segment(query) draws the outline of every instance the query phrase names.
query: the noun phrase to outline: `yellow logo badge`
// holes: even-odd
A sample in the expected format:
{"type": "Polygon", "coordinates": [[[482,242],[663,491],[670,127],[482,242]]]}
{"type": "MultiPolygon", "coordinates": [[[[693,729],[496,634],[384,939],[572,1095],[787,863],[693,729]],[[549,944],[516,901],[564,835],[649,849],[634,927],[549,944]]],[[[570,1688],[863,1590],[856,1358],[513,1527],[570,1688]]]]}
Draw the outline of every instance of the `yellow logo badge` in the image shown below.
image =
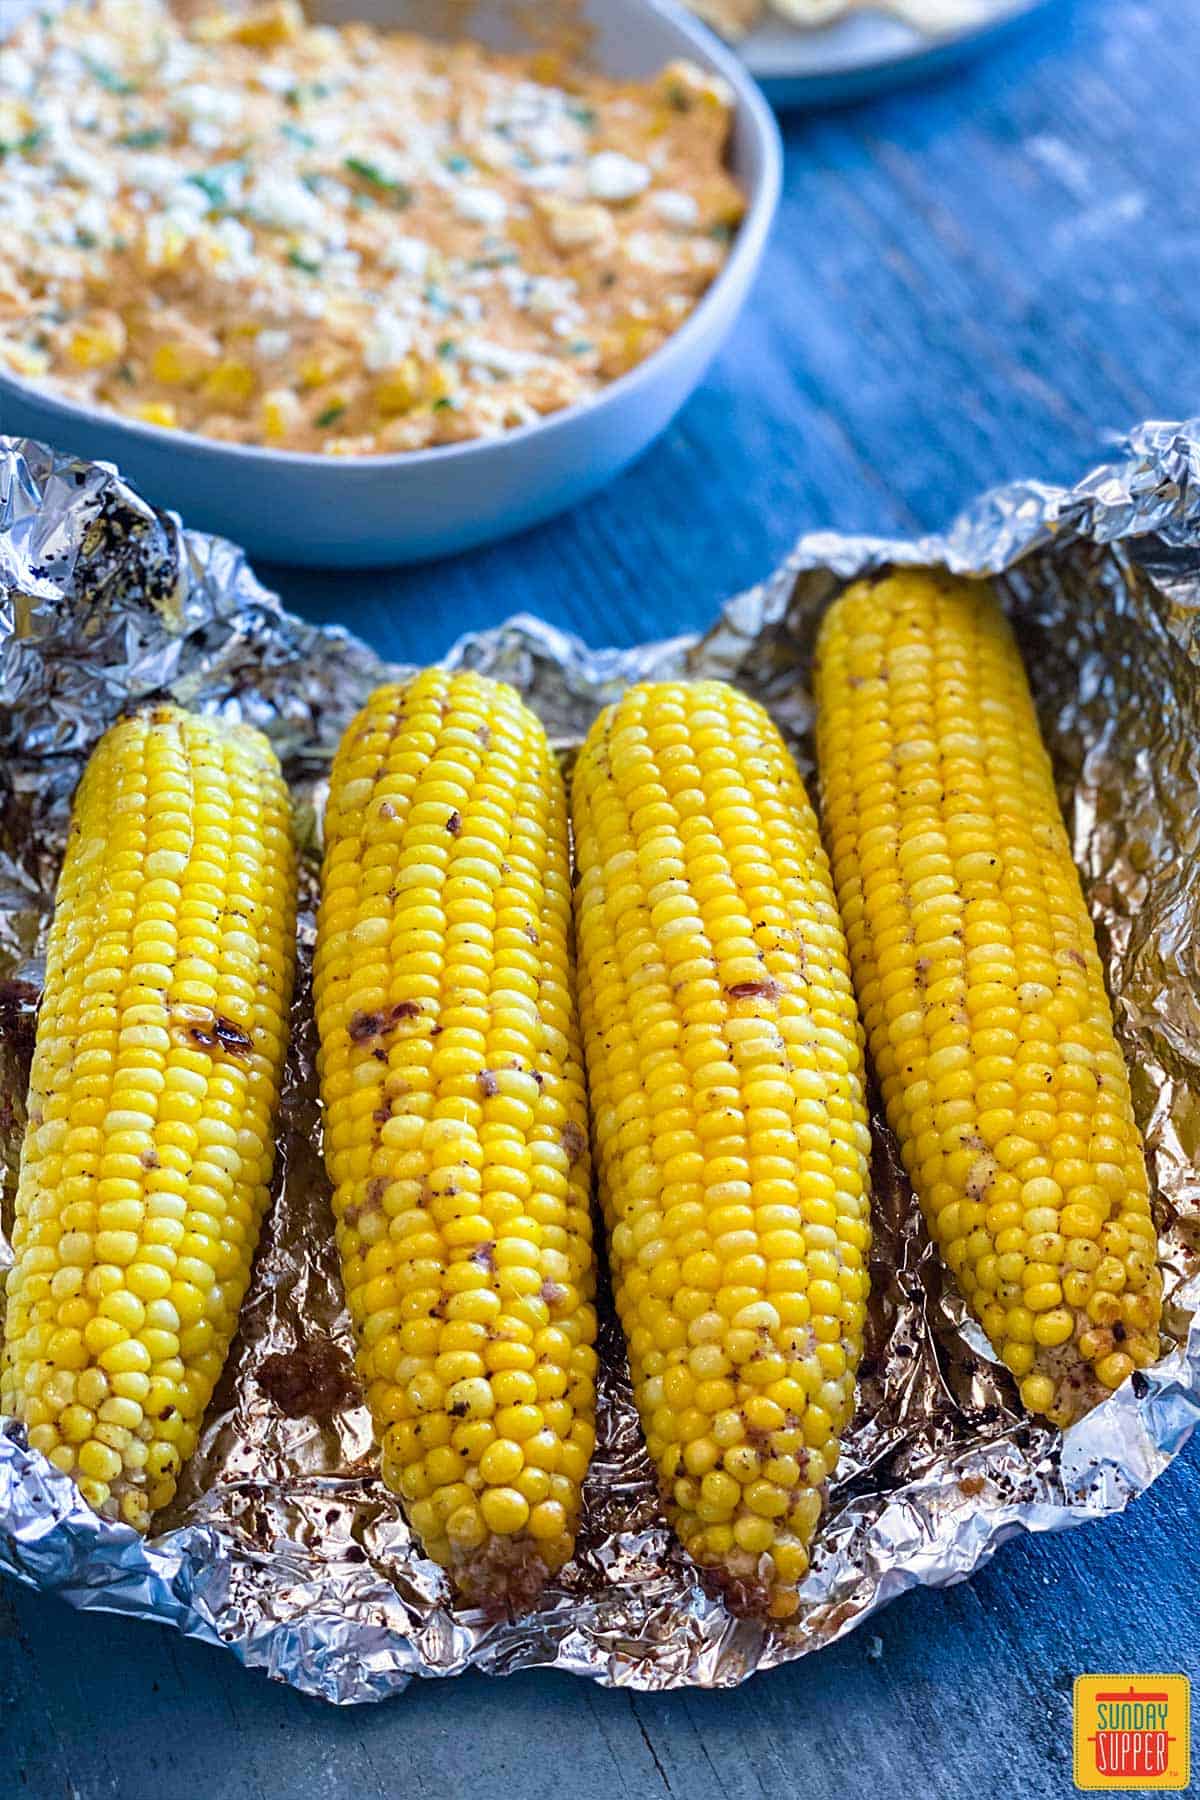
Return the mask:
{"type": "Polygon", "coordinates": [[[1080,1675],[1074,1683],[1074,1779],[1076,1787],[1085,1790],[1185,1790],[1190,1784],[1190,1681],[1186,1675],[1123,1674],[1115,1675],[1080,1675]]]}

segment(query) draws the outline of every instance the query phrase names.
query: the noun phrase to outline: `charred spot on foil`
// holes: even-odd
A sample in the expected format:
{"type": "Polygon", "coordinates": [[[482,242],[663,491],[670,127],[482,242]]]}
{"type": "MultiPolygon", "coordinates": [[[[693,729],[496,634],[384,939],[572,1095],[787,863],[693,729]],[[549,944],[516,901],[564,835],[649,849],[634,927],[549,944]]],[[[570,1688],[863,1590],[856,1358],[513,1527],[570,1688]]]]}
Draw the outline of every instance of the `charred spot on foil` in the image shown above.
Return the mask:
{"type": "Polygon", "coordinates": [[[0,980],[0,1036],[8,1040],[18,1050],[32,1050],[35,1034],[35,1014],[41,998],[40,989],[33,983],[18,979],[0,980]]]}
{"type": "Polygon", "coordinates": [[[986,1484],[985,1480],[982,1476],[971,1475],[960,1478],[958,1485],[960,1493],[967,1498],[975,1498],[985,1490],[986,1484]]]}
{"type": "Polygon", "coordinates": [[[366,1553],[358,1544],[350,1544],[341,1554],[341,1561],[352,1564],[361,1564],[367,1561],[366,1553]]]}
{"type": "Polygon", "coordinates": [[[478,1086],[483,1096],[488,1098],[493,1097],[499,1092],[499,1083],[495,1074],[489,1070],[482,1070],[477,1078],[478,1086]]]}
{"type": "Polygon", "coordinates": [[[456,837],[461,834],[462,826],[461,814],[457,809],[453,809],[446,820],[446,830],[451,836],[456,837]]]}
{"type": "Polygon", "coordinates": [[[750,981],[733,984],[725,989],[726,998],[733,1001],[755,999],[777,1000],[782,994],[782,990],[778,983],[770,979],[759,981],[750,981]]]}
{"type": "Polygon", "coordinates": [[[301,1343],[292,1351],[276,1353],[264,1359],[257,1373],[258,1385],[277,1409],[289,1418],[311,1417],[326,1420],[355,1396],[356,1388],[350,1364],[343,1352],[330,1339],[314,1339],[301,1343]]]}

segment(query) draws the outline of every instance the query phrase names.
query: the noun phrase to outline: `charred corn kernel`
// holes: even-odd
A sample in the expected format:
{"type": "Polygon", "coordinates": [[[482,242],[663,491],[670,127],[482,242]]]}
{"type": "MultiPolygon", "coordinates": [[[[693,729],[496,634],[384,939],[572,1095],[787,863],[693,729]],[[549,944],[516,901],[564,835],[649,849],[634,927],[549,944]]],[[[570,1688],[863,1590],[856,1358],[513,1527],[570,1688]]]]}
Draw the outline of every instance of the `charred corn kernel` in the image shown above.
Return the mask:
{"type": "Polygon", "coordinates": [[[1018,1379],[1025,1404],[1064,1425],[1090,1406],[1156,1347],[1162,1283],[1152,1258],[1133,1249],[1154,1239],[1144,1158],[1093,934],[1022,663],[1009,626],[986,586],[921,574],[903,574],[848,589],[824,619],[817,655],[818,746],[824,823],[863,1016],[889,1119],[930,1229],[992,1342],[1018,1379]],[[1123,1319],[1123,1290],[1145,1307],[1141,1324],[1123,1319]]]}
{"type": "Polygon", "coordinates": [[[165,402],[148,402],[137,405],[133,410],[133,415],[144,422],[167,428],[176,428],[178,421],[177,409],[173,404],[165,402]]]}
{"type": "Polygon", "coordinates": [[[328,1161],[347,1296],[357,1332],[358,1360],[382,1446],[385,1477],[406,1500],[409,1521],[430,1556],[446,1564],[461,1594],[482,1603],[524,1604],[572,1552],[583,1476],[593,1441],[595,1353],[587,1116],[570,952],[570,892],[565,791],[542,728],[510,688],[475,675],[432,670],[375,694],[347,731],[333,768],[314,979],[328,1161]]]}
{"type": "Polygon", "coordinates": [[[763,710],[731,687],[710,682],[637,686],[595,722],[573,777],[580,996],[595,1143],[616,1295],[646,1437],[679,1538],[739,1607],[782,1619],[793,1612],[819,1512],[826,1463],[796,1457],[803,1434],[836,1465],[837,1438],[852,1413],[867,1298],[869,1140],[863,1094],[862,1047],[844,940],[815,818],[787,749],[763,710]],[[827,1373],[820,1356],[825,1344],[839,1353],[827,1373]]]}
{"type": "Polygon", "coordinates": [[[225,405],[243,405],[253,396],[257,383],[255,372],[250,366],[236,358],[226,358],[216,365],[203,380],[202,391],[207,398],[225,405]]]}
{"type": "Polygon", "coordinates": [[[260,733],[163,706],[119,722],[99,741],[77,791],[49,941],[17,1195],[0,1380],[0,1410],[26,1420],[54,1466],[77,1475],[86,1498],[103,1514],[145,1530],[155,1509],[169,1501],[232,1338],[268,1193],[293,962],[295,873],[289,802],[275,758],[260,733]],[[171,1277],[185,1271],[196,1302],[184,1335],[171,1277]]]}
{"type": "Polygon", "coordinates": [[[102,368],[120,360],[126,348],[126,334],[124,324],[114,312],[75,327],[70,336],[67,347],[69,358],[81,369],[90,370],[102,368]]]}

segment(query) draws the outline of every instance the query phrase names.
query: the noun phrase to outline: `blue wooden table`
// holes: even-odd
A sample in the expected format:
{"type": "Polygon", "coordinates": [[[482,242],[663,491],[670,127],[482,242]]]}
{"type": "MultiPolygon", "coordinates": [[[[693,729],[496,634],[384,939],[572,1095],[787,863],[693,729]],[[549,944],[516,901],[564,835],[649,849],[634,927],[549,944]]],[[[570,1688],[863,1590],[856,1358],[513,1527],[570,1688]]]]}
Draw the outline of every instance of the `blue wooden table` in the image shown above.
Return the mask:
{"type": "MultiPolygon", "coordinates": [[[[457,634],[521,609],[535,611],[601,645],[706,625],[723,598],[765,572],[804,527],[909,531],[938,525],[980,487],[1016,474],[1070,479],[1132,421],[1199,411],[1200,199],[1194,145],[1200,17],[1198,0],[1060,0],[1040,24],[940,86],[786,124],[786,195],[770,257],[735,338],[665,441],[585,509],[523,538],[439,568],[359,577],[290,572],[274,577],[292,604],[314,617],[343,620],[394,657],[432,658],[457,634]]],[[[554,1793],[736,1800],[931,1793],[941,1800],[1042,1800],[1070,1793],[1070,1684],[1077,1671],[1186,1671],[1200,1681],[1200,1455],[1193,1446],[1129,1516],[1058,1538],[1015,1542],[967,1586],[909,1595],[839,1647],[727,1693],[646,1698],[552,1676],[421,1684],[389,1706],[339,1714],[245,1673],[227,1656],[138,1624],[72,1614],[54,1602],[0,1585],[0,1793],[10,1797],[235,1800],[375,1800],[384,1795],[537,1797],[554,1793]]]]}

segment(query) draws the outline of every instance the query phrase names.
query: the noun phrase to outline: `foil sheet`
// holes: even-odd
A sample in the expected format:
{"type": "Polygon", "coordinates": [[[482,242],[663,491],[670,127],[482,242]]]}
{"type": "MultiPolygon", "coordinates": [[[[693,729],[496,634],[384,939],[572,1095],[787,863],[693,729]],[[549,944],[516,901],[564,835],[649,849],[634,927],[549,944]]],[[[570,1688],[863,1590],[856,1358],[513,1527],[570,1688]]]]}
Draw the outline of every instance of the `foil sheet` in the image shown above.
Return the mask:
{"type": "Polygon", "coordinates": [[[1200,582],[1200,426],[1149,425],[1071,491],[1021,483],[984,496],[940,536],[909,542],[808,535],[769,581],[733,601],[706,636],[596,654],[531,617],[458,642],[446,658],[509,678],[527,693],[567,751],[600,705],[632,678],[684,673],[728,676],[767,702],[810,771],[808,667],[816,620],[844,579],[890,562],[994,574],[1026,652],[1100,942],[1148,1151],[1167,1287],[1162,1357],[1064,1435],[1030,1420],[928,1246],[887,1129],[875,1119],[873,1299],[860,1399],[798,1619],[787,1635],[730,1617],[701,1587],[667,1532],[640,1438],[611,1309],[603,1307],[600,1430],[577,1557],[529,1616],[498,1621],[450,1605],[442,1574],[415,1551],[396,1501],[384,1490],[353,1365],[321,1159],[308,970],[324,777],[340,729],[385,668],[361,642],[289,617],[233,548],[150,508],[108,469],[0,439],[0,1148],[9,1221],[45,934],[71,792],[90,744],[122,709],[154,695],[252,720],[274,739],[296,794],[307,865],[301,915],[303,954],[283,1109],[277,1192],[231,1358],[173,1508],[149,1542],[95,1517],[9,1420],[0,1420],[0,1570],[75,1604],[166,1621],[303,1690],[341,1704],[379,1700],[418,1677],[548,1666],[639,1690],[725,1685],[833,1642],[906,1587],[962,1580],[1016,1533],[1061,1530],[1122,1509],[1164,1470],[1200,1419],[1200,582]]]}

